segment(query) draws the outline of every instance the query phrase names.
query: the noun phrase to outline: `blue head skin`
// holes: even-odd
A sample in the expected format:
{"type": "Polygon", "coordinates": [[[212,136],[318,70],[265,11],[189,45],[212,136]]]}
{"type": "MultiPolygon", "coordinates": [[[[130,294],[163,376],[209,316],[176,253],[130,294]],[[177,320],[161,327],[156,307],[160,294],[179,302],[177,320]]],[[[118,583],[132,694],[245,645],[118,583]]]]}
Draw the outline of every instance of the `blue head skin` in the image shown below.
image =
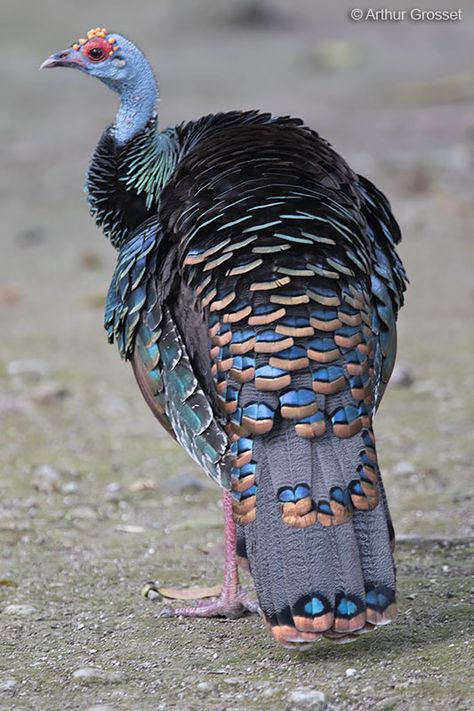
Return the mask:
{"type": "Polygon", "coordinates": [[[122,36],[115,33],[109,33],[104,29],[97,28],[88,32],[88,39],[79,41],[70,48],[58,52],[47,58],[40,68],[67,67],[74,68],[99,79],[120,96],[120,104],[115,123],[115,135],[118,144],[124,144],[143,129],[154,113],[158,95],[156,82],[150,65],[141,51],[131,42],[122,36]]]}

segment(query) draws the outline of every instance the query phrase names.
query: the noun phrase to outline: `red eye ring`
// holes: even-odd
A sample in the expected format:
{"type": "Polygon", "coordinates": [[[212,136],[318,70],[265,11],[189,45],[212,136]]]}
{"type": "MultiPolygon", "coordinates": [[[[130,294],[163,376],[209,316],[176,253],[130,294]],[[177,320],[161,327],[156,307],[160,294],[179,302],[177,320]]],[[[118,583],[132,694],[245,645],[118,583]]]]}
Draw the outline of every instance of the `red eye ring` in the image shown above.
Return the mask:
{"type": "Polygon", "coordinates": [[[81,47],[83,51],[91,62],[95,63],[99,63],[107,59],[110,55],[111,47],[107,40],[100,38],[94,38],[81,47]]]}

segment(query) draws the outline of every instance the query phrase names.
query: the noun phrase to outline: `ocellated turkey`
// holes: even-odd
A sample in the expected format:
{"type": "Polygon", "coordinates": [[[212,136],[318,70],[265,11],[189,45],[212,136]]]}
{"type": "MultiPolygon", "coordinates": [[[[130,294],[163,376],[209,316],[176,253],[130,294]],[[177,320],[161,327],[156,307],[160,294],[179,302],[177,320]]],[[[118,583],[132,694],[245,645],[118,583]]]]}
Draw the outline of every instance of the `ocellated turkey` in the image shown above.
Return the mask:
{"type": "Polygon", "coordinates": [[[248,563],[263,618],[278,641],[299,648],[323,635],[337,641],[394,620],[396,612],[395,571],[392,555],[394,534],[377,460],[372,420],[393,369],[396,347],[396,321],[407,279],[396,249],[401,235],[386,198],[368,180],[355,174],[329,144],[300,120],[251,111],[215,114],[159,132],[155,110],[158,89],[149,64],[139,49],[122,36],[96,27],[70,48],[49,57],[43,67],[71,66],[100,79],[121,96],[116,122],[104,131],[90,164],[86,186],[92,215],[119,254],[107,298],[105,320],[109,340],[117,343],[121,356],[130,362],[144,398],[162,425],[225,492],[226,568],[222,596],[208,603],[174,610],[174,614],[235,616],[252,607],[238,585],[236,557],[248,563]]]}

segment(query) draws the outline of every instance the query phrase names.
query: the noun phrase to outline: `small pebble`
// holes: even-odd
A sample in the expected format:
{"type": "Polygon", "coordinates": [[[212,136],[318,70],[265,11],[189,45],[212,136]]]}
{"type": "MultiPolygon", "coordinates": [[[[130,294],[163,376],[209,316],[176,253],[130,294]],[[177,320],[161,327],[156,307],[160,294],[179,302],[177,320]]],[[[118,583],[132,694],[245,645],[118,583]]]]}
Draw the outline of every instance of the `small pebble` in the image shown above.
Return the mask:
{"type": "Polygon", "coordinates": [[[322,711],[327,708],[327,702],[325,694],[320,691],[307,688],[299,688],[289,693],[287,698],[290,704],[290,708],[312,711],[322,711]]]}
{"type": "Polygon", "coordinates": [[[356,675],[357,673],[356,669],[352,668],[348,668],[347,670],[346,668],[345,675],[347,677],[352,677],[356,675]]]}
{"type": "Polygon", "coordinates": [[[99,678],[103,672],[101,670],[94,668],[81,668],[73,672],[73,679],[87,680],[99,678]]]}
{"type": "Polygon", "coordinates": [[[117,482],[110,482],[106,487],[106,494],[115,494],[121,491],[122,489],[122,485],[117,482]]]}
{"type": "Polygon", "coordinates": [[[115,527],[115,531],[120,532],[132,534],[137,534],[144,533],[146,529],[144,527],[137,525],[126,525],[120,524],[115,527]]]}
{"type": "Polygon", "coordinates": [[[61,484],[61,478],[59,472],[51,466],[47,464],[41,464],[34,468],[33,475],[31,482],[34,488],[35,488],[40,492],[46,494],[51,494],[60,490],[61,484]]]}
{"type": "Polygon", "coordinates": [[[84,667],[73,672],[73,679],[86,684],[99,682],[106,683],[117,683],[123,680],[123,675],[119,672],[112,672],[106,671],[93,667],[84,667]]]}
{"type": "Polygon", "coordinates": [[[111,482],[106,486],[106,490],[105,497],[106,501],[113,503],[117,503],[121,500],[122,492],[122,487],[119,483],[115,482],[111,482]]]}
{"type": "Polygon", "coordinates": [[[13,691],[17,685],[17,683],[15,679],[7,679],[3,680],[0,680],[0,693],[2,692],[13,691]]]}
{"type": "Polygon", "coordinates": [[[79,485],[75,482],[66,482],[61,488],[62,493],[67,494],[74,494],[79,493],[79,485]]]}
{"type": "Polygon", "coordinates": [[[3,608],[2,612],[6,615],[17,616],[26,616],[35,613],[37,609],[33,606],[25,604],[11,604],[3,608]]]}
{"type": "Polygon", "coordinates": [[[162,600],[162,597],[157,588],[157,584],[154,582],[147,582],[143,587],[141,592],[143,596],[152,601],[162,600]]]}
{"type": "Polygon", "coordinates": [[[210,682],[206,681],[202,681],[197,684],[196,688],[203,691],[209,691],[213,689],[214,685],[210,682]]]}

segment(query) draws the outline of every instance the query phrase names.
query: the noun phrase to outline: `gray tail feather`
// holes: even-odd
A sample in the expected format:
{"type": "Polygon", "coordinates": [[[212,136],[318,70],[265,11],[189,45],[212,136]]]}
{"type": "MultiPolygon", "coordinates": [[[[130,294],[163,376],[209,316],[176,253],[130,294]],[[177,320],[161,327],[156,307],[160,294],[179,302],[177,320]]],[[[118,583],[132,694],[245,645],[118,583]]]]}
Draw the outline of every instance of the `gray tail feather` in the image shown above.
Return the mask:
{"type": "Polygon", "coordinates": [[[331,432],[316,440],[304,440],[296,435],[290,423],[280,420],[267,435],[255,438],[254,452],[257,463],[257,482],[256,517],[253,522],[239,527],[240,553],[245,548],[258,599],[267,624],[277,640],[290,646],[312,642],[322,634],[336,640],[348,640],[355,634],[392,621],[396,614],[395,591],[395,572],[391,549],[393,530],[383,488],[379,480],[379,503],[370,510],[353,510],[344,522],[334,525],[327,525],[328,517],[321,516],[316,522],[300,527],[286,524],[278,498],[281,482],[292,480],[295,486],[302,482],[310,482],[313,505],[327,488],[328,482],[344,478],[344,469],[349,465],[353,472],[358,460],[348,461],[351,449],[354,457],[358,456],[359,443],[339,439],[331,432]]]}

